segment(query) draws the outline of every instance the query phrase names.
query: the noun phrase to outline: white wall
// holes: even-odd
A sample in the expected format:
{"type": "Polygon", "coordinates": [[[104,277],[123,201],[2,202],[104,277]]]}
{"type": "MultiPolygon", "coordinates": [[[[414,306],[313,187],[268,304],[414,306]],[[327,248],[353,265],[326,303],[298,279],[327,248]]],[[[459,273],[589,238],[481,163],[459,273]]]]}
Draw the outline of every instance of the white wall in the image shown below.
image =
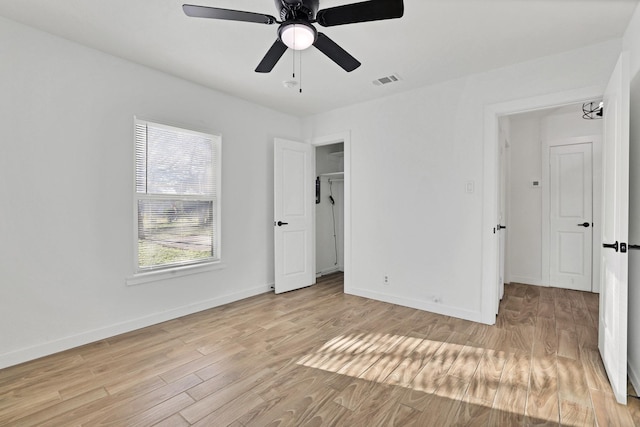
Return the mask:
{"type": "MultiPolygon", "coordinates": [[[[624,49],[630,51],[631,59],[631,109],[630,132],[630,185],[629,244],[640,244],[640,108],[640,8],[636,8],[635,13],[625,33],[623,41],[624,49]]],[[[629,314],[628,321],[629,327],[628,356],[629,376],[636,390],[640,390],[640,327],[640,313],[638,309],[640,305],[640,250],[631,250],[628,255],[629,275],[629,314]]]]}
{"type": "Polygon", "coordinates": [[[541,238],[542,216],[542,194],[541,187],[533,188],[530,181],[541,180],[541,160],[540,117],[538,113],[513,116],[510,121],[511,138],[510,155],[510,169],[508,187],[510,208],[509,229],[509,248],[507,259],[510,274],[509,278],[510,282],[538,285],[542,285],[542,242],[541,238]]]}
{"type": "Polygon", "coordinates": [[[0,18],[0,145],[0,199],[2,203],[0,231],[0,367],[8,365],[177,316],[266,291],[273,280],[273,154],[272,137],[301,138],[301,125],[299,120],[69,42],[0,18]],[[125,278],[133,273],[133,116],[222,134],[222,255],[226,269],[135,286],[125,286],[125,278]]]}
{"type": "Polygon", "coordinates": [[[582,105],[570,105],[562,108],[549,114],[544,115],[541,120],[541,140],[550,142],[555,141],[585,136],[602,135],[602,119],[587,120],[582,118],[582,105]]]}
{"type": "MultiPolygon", "coordinates": [[[[316,205],[316,272],[321,275],[344,269],[344,181],[333,179],[330,187],[328,177],[321,177],[320,203],[316,205]],[[335,204],[331,205],[329,196],[332,192],[335,204]],[[334,216],[335,218],[335,230],[336,237],[334,241],[334,216]]],[[[316,175],[320,175],[325,173],[344,172],[344,156],[331,153],[344,150],[343,144],[332,144],[316,147],[316,175]]]]}
{"type": "Polygon", "coordinates": [[[604,87],[620,51],[620,41],[611,42],[471,76],[314,116],[304,121],[307,137],[316,137],[351,130],[352,282],[346,292],[480,321],[481,305],[482,254],[483,124],[485,105],[594,86],[604,87]],[[464,192],[468,181],[475,182],[475,193],[464,192]],[[383,285],[383,275],[390,275],[390,285],[383,285]]]}

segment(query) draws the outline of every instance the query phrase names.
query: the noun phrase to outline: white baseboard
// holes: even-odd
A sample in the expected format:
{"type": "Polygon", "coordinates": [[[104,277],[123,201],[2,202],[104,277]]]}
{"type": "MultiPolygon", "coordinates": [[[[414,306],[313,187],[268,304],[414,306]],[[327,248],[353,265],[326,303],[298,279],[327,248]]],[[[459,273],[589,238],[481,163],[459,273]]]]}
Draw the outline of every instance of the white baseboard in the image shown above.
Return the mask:
{"type": "Polygon", "coordinates": [[[345,293],[353,295],[372,299],[380,301],[417,309],[447,316],[455,317],[475,322],[482,323],[482,313],[478,311],[467,310],[438,303],[434,303],[429,301],[409,299],[392,295],[384,294],[356,288],[345,289],[345,293]]]}
{"type": "Polygon", "coordinates": [[[319,277],[330,274],[340,271],[342,271],[345,269],[341,266],[332,266],[332,267],[321,270],[320,271],[316,273],[316,277],[319,277]]]}
{"type": "Polygon", "coordinates": [[[271,291],[270,284],[235,293],[180,307],[163,312],[153,314],[100,328],[22,349],[0,354],[0,369],[15,365],[63,351],[111,337],[198,312],[271,291]]]}

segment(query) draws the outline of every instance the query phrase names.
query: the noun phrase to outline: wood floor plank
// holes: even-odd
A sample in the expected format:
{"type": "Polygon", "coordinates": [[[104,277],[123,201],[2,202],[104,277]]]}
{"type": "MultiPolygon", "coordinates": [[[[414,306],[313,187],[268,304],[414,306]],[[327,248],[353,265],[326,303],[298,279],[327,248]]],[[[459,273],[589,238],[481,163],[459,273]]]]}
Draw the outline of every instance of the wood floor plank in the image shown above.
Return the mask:
{"type": "Polygon", "coordinates": [[[537,318],[535,326],[535,336],[533,344],[533,354],[539,356],[554,356],[557,354],[558,340],[555,324],[557,323],[553,320],[545,318],[537,318]]]}
{"type": "Polygon", "coordinates": [[[617,403],[613,394],[598,390],[591,390],[591,395],[595,412],[595,416],[598,426],[630,426],[634,425],[634,421],[626,407],[617,403]]]}
{"type": "Polygon", "coordinates": [[[126,418],[134,415],[130,402],[143,396],[151,396],[151,400],[156,400],[157,393],[165,394],[167,384],[158,377],[143,380],[133,386],[118,393],[74,409],[54,417],[42,423],[40,427],[55,427],[71,425],[95,425],[95,417],[110,413],[123,413],[126,418]]]}
{"type": "Polygon", "coordinates": [[[210,413],[192,425],[199,427],[205,427],[215,425],[221,425],[226,426],[238,420],[243,413],[249,408],[253,408],[265,403],[265,401],[259,396],[251,391],[242,394],[235,399],[220,407],[210,413]]]}
{"type": "Polygon", "coordinates": [[[494,411],[491,412],[488,425],[522,425],[524,422],[526,405],[528,393],[531,364],[531,357],[529,353],[523,351],[511,353],[505,363],[493,406],[494,411]]]}
{"type": "Polygon", "coordinates": [[[388,348],[385,353],[364,372],[360,377],[366,380],[377,382],[383,382],[398,366],[407,356],[411,354],[413,350],[421,341],[421,340],[410,337],[404,337],[393,346],[388,348]]]}
{"type": "Polygon", "coordinates": [[[550,319],[555,321],[555,304],[553,299],[541,299],[538,304],[537,317],[542,318],[550,319]]]}
{"type": "Polygon", "coordinates": [[[529,392],[527,400],[526,415],[525,423],[534,423],[530,420],[543,420],[545,424],[550,423],[556,426],[559,422],[559,404],[557,378],[557,366],[556,357],[552,356],[534,356],[532,360],[529,392]]]}
{"type": "Polygon", "coordinates": [[[429,395],[427,399],[422,404],[422,413],[419,419],[418,425],[437,425],[442,426],[455,424],[458,411],[462,403],[462,399],[466,392],[468,385],[468,381],[455,377],[450,376],[444,378],[441,382],[442,386],[438,393],[429,395]]]}
{"type": "Polygon", "coordinates": [[[589,312],[588,306],[586,304],[582,295],[582,292],[575,292],[570,301],[571,306],[572,310],[572,314],[576,325],[592,326],[593,320],[589,312]]]}
{"type": "Polygon", "coordinates": [[[395,387],[384,385],[370,388],[366,398],[361,401],[355,408],[351,416],[354,424],[358,420],[368,420],[373,425],[380,425],[389,413],[395,409],[402,394],[395,387]]]}
{"type": "Polygon", "coordinates": [[[398,404],[394,410],[390,411],[384,420],[382,424],[388,426],[398,427],[411,426],[419,426],[419,417],[422,411],[418,411],[408,406],[402,404],[398,404]]]}
{"type": "Polygon", "coordinates": [[[134,416],[127,419],[126,421],[126,425],[132,427],[149,426],[154,425],[168,418],[194,403],[194,401],[187,393],[181,393],[153,407],[138,413],[134,416]]]}
{"type": "Polygon", "coordinates": [[[457,344],[443,343],[432,357],[423,367],[413,379],[409,387],[414,390],[429,393],[434,393],[459,355],[464,346],[457,344]]]}
{"type": "Polygon", "coordinates": [[[111,425],[212,426],[417,426],[437,425],[522,426],[528,425],[629,426],[640,419],[640,401],[631,400],[628,407],[616,404],[597,347],[598,296],[592,293],[507,283],[495,325],[485,325],[344,294],[341,273],[323,277],[316,286],[280,295],[263,294],[111,338],[0,371],[0,425],[37,425],[41,427],[111,425]]]}
{"type": "Polygon", "coordinates": [[[155,427],[187,427],[190,425],[185,419],[180,416],[180,414],[176,413],[170,417],[163,420],[153,425],[155,427]]]}
{"type": "Polygon", "coordinates": [[[507,358],[507,354],[501,351],[487,350],[484,353],[469,385],[466,398],[469,402],[487,404],[490,409],[492,407],[499,386],[503,371],[507,358]]]}
{"type": "MultiPolygon", "coordinates": [[[[628,397],[627,408],[636,426],[640,426],[640,398],[636,397],[628,397]]],[[[635,391],[634,391],[632,396],[635,395],[635,391]]]]}
{"type": "Polygon", "coordinates": [[[348,425],[343,421],[352,413],[345,408],[333,402],[328,401],[320,405],[317,412],[309,416],[310,417],[302,422],[301,427],[310,427],[333,426],[348,425]]]}
{"type": "Polygon", "coordinates": [[[275,373],[269,369],[263,369],[255,373],[217,390],[216,392],[207,395],[203,397],[192,397],[197,400],[194,404],[179,412],[186,420],[192,424],[204,417],[214,410],[235,399],[249,389],[275,375],[275,373]]]}
{"type": "Polygon", "coordinates": [[[404,359],[389,375],[385,380],[386,384],[404,387],[408,387],[418,373],[433,356],[442,345],[442,342],[428,339],[423,339],[416,347],[413,352],[404,359]]]}
{"type": "Polygon", "coordinates": [[[475,403],[463,400],[460,405],[455,417],[455,423],[452,425],[459,426],[487,426],[490,421],[492,413],[492,409],[490,404],[482,403],[475,403]]]}
{"type": "Polygon", "coordinates": [[[574,319],[571,305],[570,300],[570,296],[562,294],[564,296],[555,299],[555,311],[554,313],[556,322],[556,326],[558,329],[575,330],[575,323],[574,319]]]}
{"type": "Polygon", "coordinates": [[[358,378],[354,378],[347,387],[346,387],[335,397],[334,402],[352,411],[355,411],[363,401],[367,399],[369,394],[374,387],[375,389],[375,384],[369,381],[363,380],[358,378]]]}
{"type": "MultiPolygon", "coordinates": [[[[103,408],[94,411],[82,420],[88,425],[113,424],[119,424],[123,425],[127,424],[129,419],[146,412],[173,399],[177,396],[183,394],[193,386],[201,382],[198,377],[192,374],[173,383],[143,394],[130,396],[116,405],[108,405],[103,408]]],[[[193,403],[193,400],[188,400],[183,396],[177,401],[193,403]]],[[[166,418],[171,414],[167,414],[162,418],[166,418]]]]}
{"type": "Polygon", "coordinates": [[[558,382],[558,389],[560,399],[578,404],[591,409],[591,399],[584,369],[581,361],[557,356],[558,382]]]}
{"type": "Polygon", "coordinates": [[[3,394],[0,399],[0,425],[8,424],[13,421],[22,417],[32,411],[42,410],[53,406],[61,402],[59,394],[55,391],[45,391],[41,393],[36,392],[21,394],[19,388],[18,390],[3,394]]]}
{"type": "Polygon", "coordinates": [[[576,331],[578,335],[578,339],[579,349],[585,349],[587,348],[592,349],[598,349],[598,331],[597,327],[578,325],[576,325],[576,331]]]}
{"type": "Polygon", "coordinates": [[[584,406],[577,403],[561,399],[560,403],[561,425],[574,426],[596,426],[595,418],[593,410],[591,406],[584,406]]]}
{"type": "Polygon", "coordinates": [[[104,388],[99,388],[94,390],[59,403],[42,410],[18,419],[11,420],[11,423],[22,426],[38,426],[51,418],[72,410],[95,401],[107,396],[108,394],[104,388]]]}
{"type": "Polygon", "coordinates": [[[354,357],[350,357],[348,361],[344,363],[342,368],[338,369],[337,373],[350,376],[358,377],[382,357],[384,356],[387,350],[392,348],[400,342],[404,338],[401,336],[390,334],[385,334],[374,342],[372,345],[365,348],[358,349],[358,355],[354,357]]]}
{"type": "Polygon", "coordinates": [[[581,360],[583,364],[585,375],[590,389],[602,391],[608,393],[613,393],[599,352],[597,349],[589,348],[585,348],[581,350],[581,360]]]}
{"type": "Polygon", "coordinates": [[[308,381],[307,386],[300,392],[292,394],[285,398],[272,408],[251,421],[248,425],[262,426],[271,425],[286,425],[297,426],[303,424],[307,419],[311,419],[322,407],[335,399],[336,391],[330,387],[324,386],[322,380],[308,381]]]}
{"type": "Polygon", "coordinates": [[[454,362],[446,373],[449,375],[454,376],[462,379],[470,383],[472,377],[482,358],[485,348],[466,345],[460,349],[454,362]]]}
{"type": "Polygon", "coordinates": [[[578,335],[576,330],[558,329],[557,334],[558,338],[557,355],[560,356],[571,359],[576,360],[580,359],[579,350],[578,335]]]}

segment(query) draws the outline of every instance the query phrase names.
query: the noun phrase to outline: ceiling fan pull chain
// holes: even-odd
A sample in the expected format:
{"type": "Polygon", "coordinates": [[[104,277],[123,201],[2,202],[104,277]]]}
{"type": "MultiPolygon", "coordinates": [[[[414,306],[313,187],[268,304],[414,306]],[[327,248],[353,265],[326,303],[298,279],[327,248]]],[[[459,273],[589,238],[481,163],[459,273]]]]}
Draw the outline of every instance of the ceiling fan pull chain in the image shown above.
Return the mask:
{"type": "Polygon", "coordinates": [[[302,51],[300,51],[299,54],[299,71],[300,79],[299,77],[300,83],[299,93],[302,94],[302,51]]]}

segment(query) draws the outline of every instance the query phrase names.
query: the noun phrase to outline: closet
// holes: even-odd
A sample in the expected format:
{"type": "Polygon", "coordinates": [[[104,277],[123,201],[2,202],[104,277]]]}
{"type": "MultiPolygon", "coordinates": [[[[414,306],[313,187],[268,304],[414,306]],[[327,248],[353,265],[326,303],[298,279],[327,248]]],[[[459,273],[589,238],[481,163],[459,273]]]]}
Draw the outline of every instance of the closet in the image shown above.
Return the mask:
{"type": "Polygon", "coordinates": [[[316,147],[316,271],[317,276],[344,270],[344,143],[339,143],[316,147]]]}

